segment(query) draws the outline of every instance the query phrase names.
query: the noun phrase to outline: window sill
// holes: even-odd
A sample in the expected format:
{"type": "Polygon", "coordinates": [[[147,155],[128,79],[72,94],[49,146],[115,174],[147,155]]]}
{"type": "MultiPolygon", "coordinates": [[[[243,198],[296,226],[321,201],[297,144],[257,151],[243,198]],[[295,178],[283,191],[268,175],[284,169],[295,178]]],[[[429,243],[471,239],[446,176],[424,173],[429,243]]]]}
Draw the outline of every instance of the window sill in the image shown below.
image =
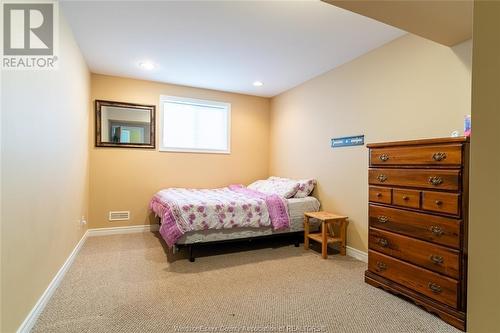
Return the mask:
{"type": "Polygon", "coordinates": [[[212,154],[223,154],[227,155],[231,154],[231,150],[214,150],[194,149],[186,149],[166,148],[160,147],[159,150],[160,152],[177,153],[191,153],[212,154]]]}

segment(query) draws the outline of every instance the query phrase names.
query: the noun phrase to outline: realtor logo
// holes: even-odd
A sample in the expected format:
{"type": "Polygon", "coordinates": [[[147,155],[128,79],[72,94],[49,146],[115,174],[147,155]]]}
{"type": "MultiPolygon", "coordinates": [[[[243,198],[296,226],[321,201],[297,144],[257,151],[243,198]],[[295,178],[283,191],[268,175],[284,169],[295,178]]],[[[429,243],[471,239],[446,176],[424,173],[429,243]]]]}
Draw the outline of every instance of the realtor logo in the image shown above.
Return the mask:
{"type": "Polygon", "coordinates": [[[57,61],[56,48],[57,16],[57,3],[53,2],[39,2],[29,3],[11,2],[2,4],[3,31],[2,36],[3,55],[2,64],[2,69],[54,69],[57,61]]]}

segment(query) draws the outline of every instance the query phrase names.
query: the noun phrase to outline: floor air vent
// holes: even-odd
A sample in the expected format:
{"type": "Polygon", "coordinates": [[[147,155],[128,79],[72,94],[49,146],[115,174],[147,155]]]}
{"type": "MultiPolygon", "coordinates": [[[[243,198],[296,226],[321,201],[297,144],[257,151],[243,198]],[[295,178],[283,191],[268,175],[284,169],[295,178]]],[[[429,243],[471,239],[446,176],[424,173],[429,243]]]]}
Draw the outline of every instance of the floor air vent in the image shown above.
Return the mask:
{"type": "Polygon", "coordinates": [[[130,211],[110,211],[109,214],[109,221],[114,221],[129,220],[130,218],[130,211]]]}

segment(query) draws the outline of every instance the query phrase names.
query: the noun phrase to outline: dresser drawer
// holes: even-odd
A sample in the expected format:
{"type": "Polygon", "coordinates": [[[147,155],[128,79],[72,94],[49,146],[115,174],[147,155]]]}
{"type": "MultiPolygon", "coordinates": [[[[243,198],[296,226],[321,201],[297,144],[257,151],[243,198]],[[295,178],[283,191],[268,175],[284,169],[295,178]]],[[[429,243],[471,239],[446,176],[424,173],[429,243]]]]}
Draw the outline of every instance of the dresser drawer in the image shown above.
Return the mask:
{"type": "Polygon", "coordinates": [[[385,207],[369,204],[369,226],[394,232],[458,249],[460,246],[460,225],[462,221],[457,219],[441,217],[428,214],[407,211],[399,209],[385,207]]]}
{"type": "Polygon", "coordinates": [[[462,147],[459,143],[458,145],[438,145],[411,147],[376,148],[370,149],[370,165],[376,166],[387,165],[397,166],[400,165],[433,165],[456,166],[460,166],[462,162],[462,147]]]}
{"type": "Polygon", "coordinates": [[[459,251],[450,249],[442,246],[433,244],[413,238],[381,230],[370,228],[369,233],[369,245],[371,249],[414,264],[428,269],[435,272],[443,274],[456,279],[459,279],[459,251]]]}
{"type": "Polygon", "coordinates": [[[395,205],[412,208],[416,208],[416,209],[420,208],[420,191],[415,190],[401,189],[393,189],[393,204],[395,205]]]}
{"type": "Polygon", "coordinates": [[[418,169],[369,169],[369,185],[380,185],[403,186],[422,188],[428,188],[458,191],[460,188],[460,170],[444,170],[432,169],[428,170],[418,169]]]}
{"type": "Polygon", "coordinates": [[[380,187],[370,186],[369,189],[369,201],[390,204],[392,203],[392,189],[390,188],[380,187]]]}
{"type": "Polygon", "coordinates": [[[458,289],[458,281],[427,270],[385,255],[369,250],[369,262],[368,269],[372,272],[393,281],[427,296],[435,300],[455,308],[457,307],[458,289]]]}
{"type": "Polygon", "coordinates": [[[422,209],[432,211],[443,213],[456,215],[460,215],[460,195],[456,193],[446,193],[440,192],[424,191],[422,195],[422,209]]]}

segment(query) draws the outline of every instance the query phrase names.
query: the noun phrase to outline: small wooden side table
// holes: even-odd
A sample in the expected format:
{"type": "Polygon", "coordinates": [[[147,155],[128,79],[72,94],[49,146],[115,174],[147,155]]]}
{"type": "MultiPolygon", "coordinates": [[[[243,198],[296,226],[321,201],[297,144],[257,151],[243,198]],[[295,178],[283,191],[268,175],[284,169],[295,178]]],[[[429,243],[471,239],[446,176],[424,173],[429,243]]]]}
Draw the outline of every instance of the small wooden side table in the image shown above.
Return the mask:
{"type": "Polygon", "coordinates": [[[346,237],[347,221],[348,217],[335,214],[323,211],[318,212],[308,212],[304,213],[304,246],[307,251],[309,248],[309,239],[319,242],[322,246],[322,258],[327,260],[327,245],[331,243],[341,243],[340,248],[340,255],[346,255],[346,237]],[[309,218],[314,218],[321,221],[321,233],[309,233],[309,218]],[[333,234],[329,236],[328,230],[328,226],[330,223],[339,225],[340,234],[338,238],[333,234]]]}

